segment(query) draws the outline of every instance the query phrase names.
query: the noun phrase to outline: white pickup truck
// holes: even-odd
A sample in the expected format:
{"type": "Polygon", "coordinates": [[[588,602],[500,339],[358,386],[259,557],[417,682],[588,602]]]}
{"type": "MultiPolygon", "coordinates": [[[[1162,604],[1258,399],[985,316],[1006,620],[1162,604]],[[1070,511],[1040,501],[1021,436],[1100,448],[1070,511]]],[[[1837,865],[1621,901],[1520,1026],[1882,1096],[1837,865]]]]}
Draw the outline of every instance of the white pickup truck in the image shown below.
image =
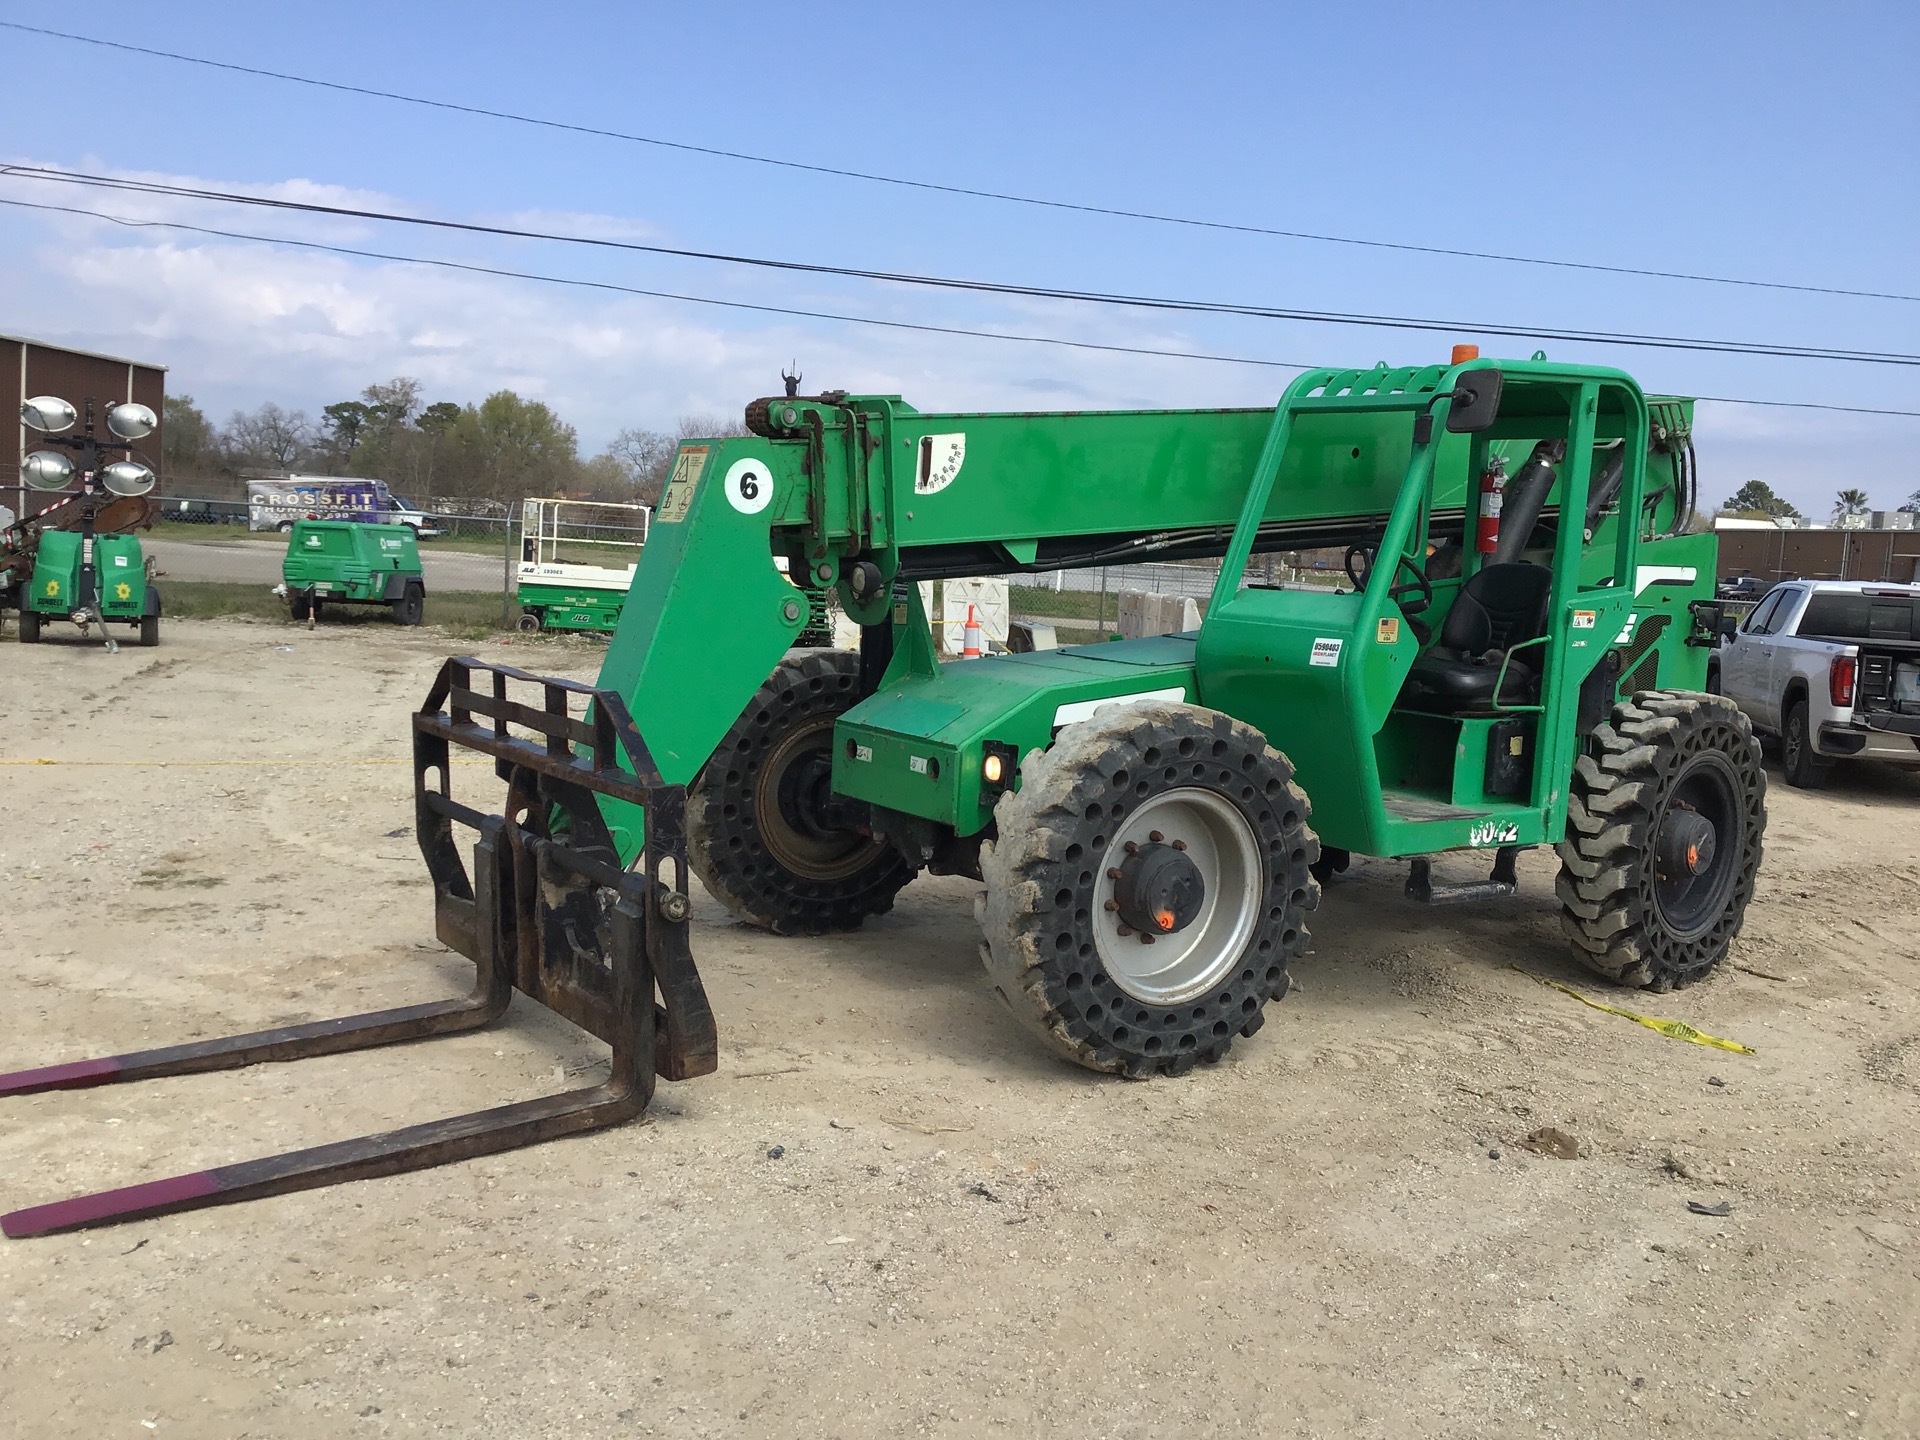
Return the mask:
{"type": "Polygon", "coordinates": [[[1761,732],[1779,736],[1787,783],[1807,789],[1822,784],[1838,758],[1868,758],[1920,766],[1920,585],[1800,580],[1775,585],[1709,658],[1708,689],[1732,699],[1761,732]]]}

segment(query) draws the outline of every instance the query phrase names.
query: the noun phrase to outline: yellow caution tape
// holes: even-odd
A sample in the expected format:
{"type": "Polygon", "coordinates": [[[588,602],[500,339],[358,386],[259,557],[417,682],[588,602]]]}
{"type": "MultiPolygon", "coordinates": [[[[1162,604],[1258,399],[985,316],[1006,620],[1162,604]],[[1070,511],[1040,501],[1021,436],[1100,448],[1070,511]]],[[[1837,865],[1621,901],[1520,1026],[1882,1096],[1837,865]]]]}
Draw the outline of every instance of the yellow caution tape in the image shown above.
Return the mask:
{"type": "Polygon", "coordinates": [[[1740,1054],[1757,1054],[1756,1050],[1737,1042],[1709,1035],[1682,1021],[1651,1017],[1593,1000],[1570,986],[1528,970],[1516,964],[1510,964],[1508,968],[1564,993],[1595,1009],[1630,1020],[1671,1038],[1740,1054]]]}

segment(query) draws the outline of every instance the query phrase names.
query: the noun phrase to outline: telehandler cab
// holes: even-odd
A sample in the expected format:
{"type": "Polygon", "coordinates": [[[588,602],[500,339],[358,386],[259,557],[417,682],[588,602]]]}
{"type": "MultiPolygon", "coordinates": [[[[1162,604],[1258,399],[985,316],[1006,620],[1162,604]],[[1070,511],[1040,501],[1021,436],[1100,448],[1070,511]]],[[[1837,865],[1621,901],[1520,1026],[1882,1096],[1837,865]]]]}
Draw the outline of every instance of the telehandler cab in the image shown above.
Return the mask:
{"type": "Polygon", "coordinates": [[[845,930],[884,910],[921,869],[981,879],[982,956],[997,993],[1046,1047],[1089,1068],[1143,1077],[1217,1060],[1285,993],[1324,879],[1355,853],[1408,859],[1414,900],[1470,899],[1511,893],[1521,848],[1557,845],[1563,927],[1582,962],[1621,984],[1668,989],[1705,977],[1740,930],[1761,855],[1765,776],[1746,718],[1700,687],[1716,617],[1714,536],[1694,533],[1690,401],[1649,401],[1620,370],[1456,355],[1455,364],[1303,373],[1271,410],[924,415],[895,396],[785,395],[748,407],[749,437],[682,443],[596,688],[451,659],[415,720],[417,835],[435,882],[438,935],[477,963],[472,999],[0,1078],[0,1093],[282,1058],[486,1024],[518,987],[614,1045],[609,1085],[449,1121],[6,1217],[18,1234],[417,1167],[624,1118],[646,1105],[655,1072],[681,1079],[716,1067],[716,1030],[688,947],[688,869],[743,920],[785,934],[845,930]],[[914,581],[1136,561],[1219,558],[1219,579],[1198,632],[940,664],[914,581]],[[1256,554],[1345,546],[1348,589],[1259,584],[1256,554]],[[509,788],[503,814],[482,814],[448,793],[455,746],[491,754],[509,788]],[[859,652],[792,650],[830,589],[862,631],[859,652]],[[1452,888],[1435,883],[1430,856],[1485,851],[1488,879],[1452,888]],[[454,824],[479,832],[468,869],[454,824]]]}

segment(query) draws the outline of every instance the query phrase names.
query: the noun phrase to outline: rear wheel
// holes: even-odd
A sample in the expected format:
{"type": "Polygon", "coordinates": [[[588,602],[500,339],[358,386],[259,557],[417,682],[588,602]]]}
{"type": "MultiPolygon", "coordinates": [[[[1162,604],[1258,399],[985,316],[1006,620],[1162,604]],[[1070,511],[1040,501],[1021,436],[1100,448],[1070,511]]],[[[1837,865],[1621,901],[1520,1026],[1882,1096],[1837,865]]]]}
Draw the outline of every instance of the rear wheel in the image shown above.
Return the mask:
{"type": "Polygon", "coordinates": [[[159,645],[160,633],[160,618],[158,614],[144,615],[139,623],[140,646],[151,648],[159,645]]]}
{"type": "Polygon", "coordinates": [[[422,586],[410,583],[406,587],[402,598],[392,604],[393,617],[397,623],[407,626],[417,626],[422,622],[424,611],[424,590],[422,586]]]}
{"type": "Polygon", "coordinates": [[[897,892],[914,877],[914,869],[887,843],[850,826],[834,800],[830,782],[834,722],[859,699],[859,656],[845,651],[819,651],[784,659],[728,732],[688,792],[689,863],[711,893],[743,920],[785,935],[856,929],[867,917],[890,910],[897,892]]]}
{"type": "Polygon", "coordinates": [[[1810,727],[1809,708],[1804,699],[1797,699],[1788,706],[1782,730],[1781,742],[1784,779],[1795,788],[1816,789],[1826,785],[1831,771],[1831,763],[1822,759],[1814,749],[1810,727]]]}
{"type": "Polygon", "coordinates": [[[305,593],[296,591],[289,596],[291,618],[296,621],[303,621],[309,619],[312,607],[308,597],[305,593]]]}
{"type": "Polygon", "coordinates": [[[532,609],[523,610],[517,620],[516,627],[520,632],[538,632],[542,627],[542,620],[540,612],[532,609]]]}
{"type": "Polygon", "coordinates": [[[41,636],[41,617],[39,613],[29,609],[24,609],[20,612],[19,623],[19,639],[21,643],[39,643],[41,636]]]}
{"type": "Polygon", "coordinates": [[[1764,767],[1747,717],[1725,697],[1655,691],[1637,694],[1593,732],[1594,748],[1578,760],[1569,798],[1567,835],[1558,848],[1563,863],[1556,889],[1563,906],[1563,926],[1583,964],[1617,983],[1665,992],[1703,979],[1719,962],[1742,927],[1760,861],[1766,820],[1764,767]]]}
{"type": "Polygon", "coordinates": [[[1306,912],[1318,905],[1318,888],[1308,871],[1319,855],[1305,795],[1291,783],[1291,765],[1255,730],[1215,711],[1184,705],[1130,706],[1062,730],[1053,747],[1023,762],[1020,787],[996,806],[997,838],[981,848],[985,892],[976,909],[986,936],[981,955],[997,990],[1021,1022],[1055,1052],[1090,1069],[1133,1075],[1177,1074],[1225,1055],[1235,1035],[1251,1036],[1264,1023],[1264,1007],[1289,989],[1288,963],[1307,946],[1306,912]]]}

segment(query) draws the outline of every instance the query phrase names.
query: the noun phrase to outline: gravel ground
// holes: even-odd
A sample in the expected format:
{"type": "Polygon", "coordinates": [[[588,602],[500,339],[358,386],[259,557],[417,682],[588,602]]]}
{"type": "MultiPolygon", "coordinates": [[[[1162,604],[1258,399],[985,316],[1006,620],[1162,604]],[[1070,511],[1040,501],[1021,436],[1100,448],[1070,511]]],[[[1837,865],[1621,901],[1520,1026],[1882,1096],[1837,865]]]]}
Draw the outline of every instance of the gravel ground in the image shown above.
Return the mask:
{"type": "MultiPolygon", "coordinates": [[[[1876,1436],[1920,1435],[1915,1130],[1920,1114],[1914,823],[1920,776],[1861,765],[1816,796],[1774,785],[1766,871],[1732,970],[1676,996],[1624,996],[1580,975],[1559,940],[1549,856],[1528,853],[1514,901],[1436,912],[1402,901],[1403,866],[1363,860],[1327,893],[1295,991],[1223,1064],[1176,1081],[1129,1083],[1070,1069],[1037,1052],[989,997],[964,879],[916,880],[891,914],[846,937],[782,940],[742,928],[699,893],[692,939],[722,1026],[719,1075],[662,1087],[647,1122],[425,1172],[0,1247],[0,1432],[10,1436],[975,1436],[1876,1436]],[[1514,964],[1757,1048],[1741,1056],[1671,1040],[1516,974],[1514,964]],[[1520,1143],[1547,1125],[1577,1138],[1581,1159],[1547,1158],[1520,1143]]],[[[448,642],[374,626],[316,632],[224,621],[173,623],[159,652],[57,642],[1,650],[7,912],[0,963],[11,990],[0,1065],[40,1064],[457,993],[465,966],[433,941],[426,875],[412,843],[405,725],[448,642]]],[[[12,1208],[545,1093],[599,1073],[599,1047],[525,1002],[492,1031],[363,1054],[3,1102],[0,1197],[12,1208]]],[[[484,652],[528,667],[582,673],[592,649],[543,639],[484,652]]],[[[458,769],[455,790],[491,808],[497,786],[485,765],[458,769]]]]}

